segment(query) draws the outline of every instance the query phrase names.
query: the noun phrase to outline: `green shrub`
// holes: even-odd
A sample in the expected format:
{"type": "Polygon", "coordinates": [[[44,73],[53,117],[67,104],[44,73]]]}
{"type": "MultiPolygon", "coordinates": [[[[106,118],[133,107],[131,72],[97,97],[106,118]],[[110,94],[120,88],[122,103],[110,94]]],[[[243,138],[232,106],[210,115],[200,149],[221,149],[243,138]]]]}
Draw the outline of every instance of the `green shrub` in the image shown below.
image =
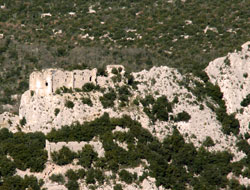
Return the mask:
{"type": "Polygon", "coordinates": [[[145,98],[140,100],[140,101],[144,107],[151,105],[149,104],[153,105],[155,101],[152,95],[147,95],[145,98]]]}
{"type": "Polygon", "coordinates": [[[118,91],[119,99],[124,105],[128,105],[129,97],[131,94],[129,90],[129,87],[125,85],[122,86],[117,89],[118,91]]]}
{"type": "Polygon", "coordinates": [[[203,143],[204,146],[206,147],[210,147],[215,145],[213,139],[211,137],[207,136],[203,143]]]}
{"type": "Polygon", "coordinates": [[[204,105],[202,104],[200,104],[199,108],[200,110],[204,110],[204,105]]]}
{"type": "Polygon", "coordinates": [[[97,169],[96,170],[92,168],[88,170],[86,176],[86,183],[89,184],[95,184],[96,182],[97,180],[99,184],[103,184],[104,182],[104,177],[102,171],[97,169]]]}
{"type": "Polygon", "coordinates": [[[241,106],[246,107],[250,104],[250,94],[249,94],[241,101],[240,105],[241,103],[241,106]]]}
{"type": "Polygon", "coordinates": [[[83,85],[82,90],[85,92],[90,92],[96,88],[94,84],[92,83],[87,83],[83,85]]]}
{"type": "Polygon", "coordinates": [[[117,73],[119,74],[116,75],[111,78],[114,83],[121,82],[122,81],[122,77],[121,74],[117,73]]]}
{"type": "Polygon", "coordinates": [[[231,63],[230,62],[229,58],[227,56],[226,59],[225,58],[224,62],[226,66],[230,66],[231,63]]]}
{"type": "Polygon", "coordinates": [[[114,102],[116,99],[116,94],[114,90],[111,90],[111,91],[105,94],[101,97],[100,96],[100,100],[104,108],[114,107],[112,106],[114,106],[114,102]]]}
{"type": "Polygon", "coordinates": [[[191,116],[185,111],[181,111],[183,112],[178,113],[176,118],[175,119],[176,122],[181,121],[183,121],[188,122],[191,118],[191,116]]]}
{"type": "Polygon", "coordinates": [[[20,125],[23,126],[27,123],[26,120],[26,118],[24,116],[20,121],[20,125]]]}
{"type": "Polygon", "coordinates": [[[228,134],[226,135],[230,135],[230,133],[234,133],[232,134],[237,135],[239,132],[240,123],[239,122],[235,117],[235,114],[232,114],[228,115],[227,113],[223,112],[224,113],[219,113],[220,111],[224,111],[222,110],[217,109],[217,117],[223,117],[222,120],[222,129],[223,133],[228,134]],[[222,115],[219,115],[220,114],[222,115]]]}
{"type": "Polygon", "coordinates": [[[114,186],[114,190],[123,190],[122,185],[121,184],[117,184],[114,186]]]}
{"type": "Polygon", "coordinates": [[[61,92],[61,90],[60,89],[56,89],[55,93],[59,95],[61,92]]]}
{"type": "Polygon", "coordinates": [[[157,120],[164,121],[168,121],[169,117],[168,119],[169,114],[167,113],[172,112],[172,106],[170,102],[168,102],[168,100],[166,96],[162,96],[158,98],[155,100],[152,95],[148,95],[143,99],[141,99],[141,102],[144,107],[143,111],[147,114],[150,119],[154,122],[157,120]]]}
{"type": "Polygon", "coordinates": [[[175,96],[172,102],[174,104],[180,103],[179,102],[178,96],[175,96]]]}
{"type": "Polygon", "coordinates": [[[73,92],[72,88],[68,88],[64,86],[60,88],[60,91],[57,91],[56,89],[56,94],[60,93],[59,94],[61,93],[59,92],[68,93],[73,93],[73,92]]]}
{"type": "Polygon", "coordinates": [[[127,84],[131,86],[132,86],[133,89],[137,89],[137,86],[139,82],[136,82],[134,79],[133,75],[130,74],[126,72],[125,75],[125,76],[127,79],[127,84]]]}
{"type": "Polygon", "coordinates": [[[248,73],[244,73],[243,76],[245,78],[249,77],[248,76],[248,73]]]}
{"type": "Polygon", "coordinates": [[[117,69],[116,68],[112,68],[111,73],[117,75],[119,73],[117,69]]]}
{"type": "Polygon", "coordinates": [[[250,137],[249,131],[248,133],[247,131],[244,135],[244,136],[247,141],[250,137]]]}
{"type": "Polygon", "coordinates": [[[59,108],[55,108],[54,113],[56,117],[59,113],[60,111],[60,109],[59,108]]]}
{"type": "Polygon", "coordinates": [[[57,48],[57,56],[60,57],[66,56],[67,52],[67,51],[64,47],[61,47],[57,48]]]}
{"type": "Polygon", "coordinates": [[[139,106],[139,101],[136,99],[134,99],[133,102],[133,104],[139,106]]]}
{"type": "Polygon", "coordinates": [[[163,121],[168,121],[168,112],[172,112],[172,107],[171,103],[169,103],[167,98],[166,96],[162,96],[158,98],[152,108],[152,112],[155,116],[156,119],[163,121]]]}
{"type": "Polygon", "coordinates": [[[63,146],[58,152],[52,152],[51,155],[53,161],[58,165],[64,165],[68,164],[72,162],[75,157],[76,159],[76,153],[72,152],[68,147],[63,146]]]}
{"type": "Polygon", "coordinates": [[[119,176],[121,180],[128,184],[131,184],[133,181],[133,174],[132,174],[129,172],[125,170],[121,170],[119,173],[119,176]]]}
{"type": "Polygon", "coordinates": [[[79,186],[78,182],[73,180],[69,180],[67,184],[65,185],[68,189],[69,190],[79,190],[79,186]]]}
{"type": "Polygon", "coordinates": [[[83,104],[86,104],[91,107],[93,106],[93,104],[90,98],[88,98],[82,97],[81,100],[83,104]]]}
{"type": "Polygon", "coordinates": [[[96,183],[95,174],[95,170],[92,168],[88,170],[86,174],[86,183],[89,184],[95,184],[96,183]]]}
{"type": "Polygon", "coordinates": [[[77,174],[79,179],[83,179],[86,175],[86,173],[84,169],[79,169],[78,171],[77,169],[77,174]]]}
{"type": "Polygon", "coordinates": [[[53,174],[48,178],[53,182],[55,182],[61,185],[63,185],[65,182],[64,176],[61,174],[53,174]]]}
{"type": "Polygon", "coordinates": [[[11,176],[16,173],[16,167],[14,163],[5,156],[0,156],[0,177],[4,177],[11,176]]]}
{"type": "Polygon", "coordinates": [[[74,103],[72,101],[68,100],[65,102],[65,106],[68,108],[72,109],[74,107],[74,103]]]}
{"type": "Polygon", "coordinates": [[[67,170],[67,172],[65,174],[65,175],[69,180],[76,181],[79,179],[78,173],[71,169],[67,170]]]}
{"type": "Polygon", "coordinates": [[[47,153],[44,149],[45,145],[45,138],[44,134],[40,132],[32,133],[28,133],[26,134],[22,132],[18,132],[14,134],[10,132],[6,129],[0,129],[0,136],[1,140],[0,145],[1,148],[0,155],[8,155],[12,157],[14,161],[13,162],[5,158],[5,156],[0,156],[2,164],[6,163],[0,169],[1,175],[5,175],[6,171],[8,171],[10,175],[15,167],[22,170],[25,170],[29,168],[31,172],[39,172],[44,169],[44,165],[47,160],[47,153]]]}
{"type": "Polygon", "coordinates": [[[17,175],[14,176],[8,177],[3,179],[3,183],[2,181],[0,188],[3,190],[27,190],[25,189],[40,190],[41,188],[41,183],[40,185],[36,177],[32,176],[29,176],[25,175],[24,178],[21,177],[17,175]]]}
{"type": "Polygon", "coordinates": [[[78,164],[86,168],[91,168],[92,163],[97,160],[98,156],[97,158],[98,155],[93,149],[91,146],[92,145],[85,145],[82,149],[82,150],[78,152],[78,157],[79,161],[78,164]]]}

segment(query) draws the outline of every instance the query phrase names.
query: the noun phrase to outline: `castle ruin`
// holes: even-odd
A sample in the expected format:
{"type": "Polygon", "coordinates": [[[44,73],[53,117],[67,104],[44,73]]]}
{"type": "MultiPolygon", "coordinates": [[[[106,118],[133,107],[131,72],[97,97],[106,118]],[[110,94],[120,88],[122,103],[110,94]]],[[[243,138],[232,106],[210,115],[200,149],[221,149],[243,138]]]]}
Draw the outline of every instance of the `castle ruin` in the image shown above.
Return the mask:
{"type": "Polygon", "coordinates": [[[107,77],[103,76],[97,76],[97,68],[90,70],[89,69],[81,70],[66,71],[59,69],[46,69],[41,71],[36,71],[32,73],[31,73],[29,81],[29,90],[33,91],[37,94],[43,96],[55,93],[57,89],[59,89],[62,87],[71,88],[73,89],[78,88],[82,88],[83,85],[87,83],[92,83],[97,84],[101,86],[103,86],[109,83],[110,79],[113,75],[112,70],[113,68],[117,69],[120,68],[122,76],[125,72],[124,67],[121,65],[108,65],[106,71],[108,76],[107,77]]]}

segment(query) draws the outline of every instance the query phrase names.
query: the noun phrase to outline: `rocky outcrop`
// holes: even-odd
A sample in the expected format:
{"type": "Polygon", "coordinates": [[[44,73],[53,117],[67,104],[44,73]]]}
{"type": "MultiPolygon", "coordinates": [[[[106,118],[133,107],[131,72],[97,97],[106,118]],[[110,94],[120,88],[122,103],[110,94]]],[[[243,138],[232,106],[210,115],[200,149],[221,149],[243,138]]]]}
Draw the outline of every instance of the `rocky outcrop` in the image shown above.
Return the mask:
{"type": "Polygon", "coordinates": [[[242,45],[242,51],[236,51],[233,53],[228,53],[228,55],[217,59],[209,63],[208,67],[205,69],[212,83],[218,84],[220,88],[223,93],[223,98],[226,103],[228,113],[236,113],[236,117],[239,119],[241,127],[240,130],[242,134],[249,131],[248,127],[250,116],[250,106],[242,107],[241,104],[242,100],[250,93],[250,41],[242,45]]]}

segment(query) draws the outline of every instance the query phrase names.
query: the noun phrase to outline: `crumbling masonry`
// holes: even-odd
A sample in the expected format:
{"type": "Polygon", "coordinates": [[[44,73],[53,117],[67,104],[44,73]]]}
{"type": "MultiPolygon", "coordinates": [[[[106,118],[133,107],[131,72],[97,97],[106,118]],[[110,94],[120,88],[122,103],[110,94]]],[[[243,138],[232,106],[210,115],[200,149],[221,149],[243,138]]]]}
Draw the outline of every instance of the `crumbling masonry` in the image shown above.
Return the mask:
{"type": "Polygon", "coordinates": [[[64,86],[68,88],[72,88],[73,89],[78,88],[82,88],[83,85],[90,82],[102,86],[106,85],[109,81],[109,79],[113,76],[112,71],[113,68],[117,68],[115,69],[121,68],[122,70],[122,74],[126,73],[125,72],[124,67],[121,65],[108,65],[106,70],[107,72],[108,77],[100,76],[97,77],[97,69],[88,70],[90,69],[81,70],[65,71],[58,69],[47,69],[40,71],[42,72],[38,71],[33,72],[30,76],[29,85],[29,89],[39,95],[43,96],[55,93],[56,90],[64,86]]]}

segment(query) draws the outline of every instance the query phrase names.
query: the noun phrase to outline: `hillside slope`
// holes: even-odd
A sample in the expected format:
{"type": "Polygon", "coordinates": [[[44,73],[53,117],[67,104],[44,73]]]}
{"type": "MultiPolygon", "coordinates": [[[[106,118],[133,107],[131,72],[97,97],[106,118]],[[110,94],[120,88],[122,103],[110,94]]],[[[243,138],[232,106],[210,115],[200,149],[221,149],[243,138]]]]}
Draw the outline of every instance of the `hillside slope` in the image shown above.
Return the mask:
{"type": "MultiPolygon", "coordinates": [[[[81,89],[75,90],[64,88],[51,95],[41,96],[29,90],[22,95],[19,113],[19,118],[6,113],[1,115],[2,123],[14,133],[6,136],[7,132],[2,129],[0,133],[6,140],[2,142],[8,147],[11,138],[17,139],[40,139],[38,144],[32,142],[28,147],[25,140],[20,141],[22,146],[39,150],[33,158],[40,159],[40,165],[36,166],[32,161],[21,158],[16,153],[17,149],[7,149],[3,155],[16,169],[13,173],[23,177],[27,175],[33,175],[39,179],[43,179],[45,183],[41,183],[39,188],[58,189],[159,189],[249,189],[250,180],[249,173],[249,152],[248,103],[249,105],[247,83],[250,48],[248,42],[242,46],[242,50],[212,61],[205,70],[208,76],[204,75],[202,80],[190,74],[181,74],[175,69],[164,66],[123,75],[115,70],[110,85],[98,86],[88,83],[81,89]]],[[[9,184],[8,178],[3,172],[4,186],[9,184]]]]}

